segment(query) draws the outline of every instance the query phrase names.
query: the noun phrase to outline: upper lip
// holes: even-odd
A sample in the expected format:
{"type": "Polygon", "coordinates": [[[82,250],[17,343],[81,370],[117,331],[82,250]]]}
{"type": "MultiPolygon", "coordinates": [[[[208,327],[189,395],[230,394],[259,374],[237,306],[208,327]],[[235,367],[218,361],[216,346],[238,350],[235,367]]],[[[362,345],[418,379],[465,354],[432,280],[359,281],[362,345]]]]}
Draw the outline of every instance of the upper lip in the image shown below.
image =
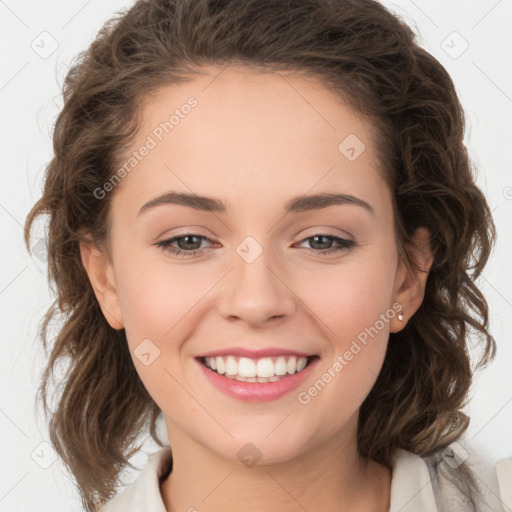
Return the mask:
{"type": "Polygon", "coordinates": [[[257,349],[252,349],[237,347],[223,349],[211,351],[197,356],[199,358],[222,356],[229,356],[229,355],[254,359],[257,359],[267,357],[289,356],[304,357],[309,357],[315,354],[302,352],[294,350],[274,347],[257,349]]]}

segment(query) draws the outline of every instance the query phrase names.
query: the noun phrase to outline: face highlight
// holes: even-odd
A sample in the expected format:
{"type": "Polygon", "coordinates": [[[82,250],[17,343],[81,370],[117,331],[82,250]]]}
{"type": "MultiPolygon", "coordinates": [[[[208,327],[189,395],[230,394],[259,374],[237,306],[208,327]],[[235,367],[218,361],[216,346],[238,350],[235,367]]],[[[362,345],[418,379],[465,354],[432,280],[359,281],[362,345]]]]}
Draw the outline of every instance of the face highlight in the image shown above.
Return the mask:
{"type": "Polygon", "coordinates": [[[241,448],[250,443],[258,448],[262,463],[286,462],[337,437],[340,443],[354,443],[358,410],[374,384],[384,361],[389,331],[398,328],[395,304],[404,278],[395,242],[391,193],[380,173],[380,164],[374,150],[371,125],[315,81],[297,77],[257,73],[240,67],[197,75],[192,81],[163,88],[145,103],[142,125],[131,150],[142,147],[150,137],[155,143],[113,192],[111,206],[111,290],[100,301],[104,310],[124,326],[136,371],[165,416],[170,442],[181,440],[236,461],[241,448]],[[155,130],[192,96],[198,103],[167,132],[155,130]]]}

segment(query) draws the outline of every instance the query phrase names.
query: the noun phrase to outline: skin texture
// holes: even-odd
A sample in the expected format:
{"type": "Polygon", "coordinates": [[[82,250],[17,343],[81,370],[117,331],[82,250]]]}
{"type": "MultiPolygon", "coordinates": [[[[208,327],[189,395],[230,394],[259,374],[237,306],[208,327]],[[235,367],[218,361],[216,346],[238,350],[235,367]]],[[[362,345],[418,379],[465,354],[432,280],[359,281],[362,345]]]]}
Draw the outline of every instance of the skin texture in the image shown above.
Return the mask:
{"type": "MultiPolygon", "coordinates": [[[[105,316],[114,329],[125,328],[133,361],[140,378],[164,414],[174,459],[173,471],[160,487],[168,511],[197,510],[273,510],[386,511],[392,472],[373,462],[367,463],[357,454],[357,412],[381,371],[390,332],[400,331],[422,302],[427,273],[410,270],[399,259],[395,239],[391,192],[379,173],[371,125],[314,80],[291,75],[265,74],[234,66],[226,69],[206,68],[188,83],[164,87],[145,101],[141,128],[130,150],[138,150],[155,128],[193,95],[199,103],[137,165],[112,192],[110,254],[93,244],[81,244],[82,259],[105,316]],[[320,361],[304,385],[274,401],[244,402],[219,392],[203,375],[194,357],[209,351],[233,347],[284,348],[319,355],[320,361]],[[396,313],[359,353],[306,405],[297,401],[298,393],[308,389],[346,351],[361,332],[372,325],[397,302],[403,307],[404,321],[397,320],[396,313]],[[293,196],[322,193],[345,193],[369,202],[375,213],[353,204],[335,205],[305,212],[285,214],[284,206],[293,196]],[[204,212],[176,204],[159,205],[139,215],[142,205],[168,191],[189,193],[221,199],[228,207],[225,213],[204,212]],[[200,255],[177,257],[154,244],[189,234],[208,237],[200,244],[187,243],[204,251],[200,255]],[[351,133],[365,144],[365,150],[352,162],[337,147],[351,133]],[[133,352],[145,338],[158,348],[161,354],[146,367],[133,352]],[[322,256],[322,251],[338,245],[331,238],[316,244],[310,237],[321,234],[353,240],[354,247],[322,256]],[[250,441],[262,454],[254,467],[242,465],[236,453],[250,441]],[[248,251],[261,247],[262,253],[249,264],[236,250],[248,235],[255,241],[248,251]]],[[[427,272],[431,258],[428,232],[421,227],[407,252],[427,272]]]]}

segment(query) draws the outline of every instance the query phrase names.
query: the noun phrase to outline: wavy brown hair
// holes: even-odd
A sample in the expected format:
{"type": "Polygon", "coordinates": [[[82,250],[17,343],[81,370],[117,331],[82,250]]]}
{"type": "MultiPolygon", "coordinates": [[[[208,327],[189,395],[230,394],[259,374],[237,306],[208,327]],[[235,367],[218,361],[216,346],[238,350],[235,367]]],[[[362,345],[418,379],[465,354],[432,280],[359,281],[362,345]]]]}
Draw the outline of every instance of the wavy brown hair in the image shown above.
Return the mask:
{"type": "Polygon", "coordinates": [[[147,432],[162,447],[155,425],[161,411],[145,389],[132,363],[124,330],[113,330],[104,318],[80,258],[79,243],[89,231],[98,244],[108,244],[110,195],[100,201],[93,193],[114,175],[123,153],[137,132],[142,103],[156,89],[192,79],[202,66],[239,64],[263,71],[290,71],[315,78],[351,105],[377,128],[377,147],[383,174],[393,192],[397,242],[402,257],[406,258],[404,248],[417,227],[424,226],[430,231],[433,256],[423,303],[401,332],[391,334],[382,371],[360,410],[358,444],[361,455],[388,466],[396,446],[426,457],[460,437],[470,421],[463,412],[474,371],[468,352],[469,333],[478,335],[481,349],[476,367],[485,366],[495,355],[495,342],[488,330],[488,304],[475,282],[487,261],[496,235],[488,204],[477,185],[464,142],[464,114],[451,78],[440,63],[419,46],[412,30],[377,1],[365,0],[141,0],[106,23],[88,49],[77,57],[62,86],[64,103],[52,133],[54,155],[47,167],[42,197],[27,214],[25,240],[28,248],[32,223],[40,214],[48,214],[48,278],[55,286],[57,297],[42,322],[40,332],[46,352],[51,341],[51,350],[36,398],[42,400],[52,443],[76,480],[86,511],[93,511],[115,494],[122,471],[138,448],[139,435],[147,432]],[[50,395],[50,385],[60,364],[66,369],[60,388],[50,395]],[[48,337],[52,318],[62,323],[54,340],[48,337]],[[49,397],[55,398],[55,408],[50,408],[49,397]]]}

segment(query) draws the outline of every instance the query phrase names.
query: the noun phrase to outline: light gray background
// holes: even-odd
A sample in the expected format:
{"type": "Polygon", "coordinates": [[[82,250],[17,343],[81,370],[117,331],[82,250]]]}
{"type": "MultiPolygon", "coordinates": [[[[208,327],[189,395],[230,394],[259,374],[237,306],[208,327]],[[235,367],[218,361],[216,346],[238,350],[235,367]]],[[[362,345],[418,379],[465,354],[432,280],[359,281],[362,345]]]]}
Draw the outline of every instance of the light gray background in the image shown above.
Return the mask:
{"type": "MultiPolygon", "coordinates": [[[[53,453],[41,414],[36,419],[33,406],[35,392],[44,361],[40,342],[36,337],[39,321],[51,302],[44,262],[27,254],[22,241],[24,217],[40,195],[44,166],[52,158],[51,129],[61,106],[60,89],[64,76],[73,57],[88,46],[101,26],[114,12],[132,4],[124,0],[45,0],[0,0],[0,38],[2,50],[0,76],[1,147],[0,224],[1,228],[0,275],[1,347],[0,368],[0,511],[19,512],[42,510],[81,511],[78,494],[63,466],[53,453]]],[[[479,168],[479,183],[487,196],[497,224],[499,240],[484,275],[479,282],[490,303],[492,331],[498,343],[498,356],[488,369],[476,374],[469,411],[472,419],[466,440],[492,463],[498,459],[512,456],[512,378],[510,368],[512,360],[512,300],[510,262],[512,251],[512,175],[510,162],[512,105],[512,76],[510,53],[512,49],[512,0],[495,0],[402,0],[384,3],[401,16],[420,34],[421,44],[442,62],[453,78],[467,114],[467,143],[473,160],[479,168]]],[[[140,467],[158,446],[149,441],[133,462],[140,467]]],[[[137,473],[127,473],[127,484],[137,473]]]]}

